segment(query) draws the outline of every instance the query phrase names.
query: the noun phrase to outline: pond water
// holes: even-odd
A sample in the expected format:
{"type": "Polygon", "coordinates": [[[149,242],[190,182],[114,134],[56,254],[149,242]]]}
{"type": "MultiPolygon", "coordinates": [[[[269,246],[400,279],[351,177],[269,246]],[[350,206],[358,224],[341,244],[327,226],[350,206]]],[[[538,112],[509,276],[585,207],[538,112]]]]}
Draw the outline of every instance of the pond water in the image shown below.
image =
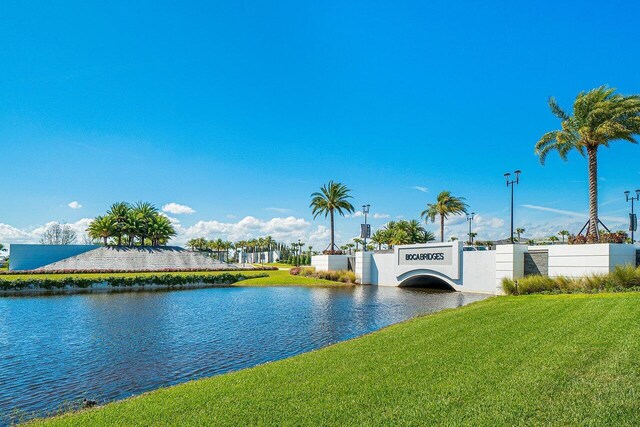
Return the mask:
{"type": "Polygon", "coordinates": [[[488,297],[483,295],[429,291],[422,289],[362,286],[339,288],[282,287],[231,287],[181,291],[0,298],[0,412],[3,416],[1,423],[57,411],[66,404],[88,398],[103,402],[119,399],[161,387],[236,370],[288,357],[352,338],[419,315],[464,305],[488,297]]]}

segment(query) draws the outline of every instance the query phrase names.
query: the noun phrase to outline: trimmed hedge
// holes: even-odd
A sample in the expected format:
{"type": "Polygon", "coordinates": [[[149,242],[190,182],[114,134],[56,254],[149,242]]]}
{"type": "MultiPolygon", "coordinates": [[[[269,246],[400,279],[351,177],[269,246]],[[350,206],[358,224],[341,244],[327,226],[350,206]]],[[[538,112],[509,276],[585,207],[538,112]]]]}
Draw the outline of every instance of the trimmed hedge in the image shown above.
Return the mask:
{"type": "Polygon", "coordinates": [[[86,289],[97,283],[105,283],[109,286],[119,288],[137,286],[149,286],[160,285],[172,287],[180,287],[191,284],[203,283],[206,284],[231,284],[251,278],[268,277],[268,274],[264,273],[253,275],[226,273],[213,275],[179,275],[169,274],[123,277],[88,278],[76,277],[66,277],[61,279],[43,278],[9,280],[0,278],[0,290],[9,291],[34,290],[60,290],[68,288],[73,288],[86,289]]]}
{"type": "Polygon", "coordinates": [[[14,270],[0,271],[0,275],[12,275],[35,274],[98,274],[103,273],[107,274],[118,273],[168,273],[173,272],[177,273],[184,272],[207,272],[230,271],[263,271],[278,270],[278,267],[268,266],[261,266],[263,267],[243,268],[215,268],[211,269],[203,268],[190,268],[174,269],[170,268],[154,270],[137,270],[115,269],[90,269],[78,270],[74,269],[52,270],[14,270]]]}

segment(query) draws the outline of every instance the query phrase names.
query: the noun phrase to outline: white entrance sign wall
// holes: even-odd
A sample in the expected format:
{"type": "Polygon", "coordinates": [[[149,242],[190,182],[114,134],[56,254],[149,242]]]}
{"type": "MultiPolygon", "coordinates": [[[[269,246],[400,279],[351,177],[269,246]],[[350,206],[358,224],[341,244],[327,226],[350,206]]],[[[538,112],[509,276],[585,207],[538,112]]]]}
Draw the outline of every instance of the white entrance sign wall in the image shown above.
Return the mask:
{"type": "Polygon", "coordinates": [[[408,272],[418,269],[423,270],[429,270],[443,275],[453,280],[457,280],[461,277],[460,272],[460,260],[462,252],[462,242],[461,241],[433,244],[409,245],[399,245],[394,247],[395,262],[395,273],[397,277],[401,276],[408,272]]]}

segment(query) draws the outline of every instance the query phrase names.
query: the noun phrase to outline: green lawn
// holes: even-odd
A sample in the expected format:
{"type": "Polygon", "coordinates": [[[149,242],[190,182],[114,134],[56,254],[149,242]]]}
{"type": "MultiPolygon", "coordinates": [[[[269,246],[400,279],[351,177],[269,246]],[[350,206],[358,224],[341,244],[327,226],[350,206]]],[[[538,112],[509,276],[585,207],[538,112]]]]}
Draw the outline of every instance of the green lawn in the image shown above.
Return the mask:
{"type": "MultiPolygon", "coordinates": [[[[234,286],[258,286],[281,285],[303,285],[307,286],[318,285],[345,285],[341,283],[325,280],[290,275],[288,271],[282,270],[269,270],[265,271],[241,271],[248,276],[267,273],[270,277],[263,277],[237,282],[234,286]]],[[[169,273],[161,272],[117,273],[74,274],[30,274],[0,275],[0,279],[13,280],[19,279],[40,278],[62,279],[66,277],[80,277],[96,279],[98,282],[100,278],[111,277],[124,277],[145,276],[163,274],[181,275],[185,274],[190,275],[194,274],[199,275],[215,275],[234,271],[210,271],[208,272],[173,272],[169,273]]]]}
{"type": "Polygon", "coordinates": [[[640,424],[640,293],[621,294],[499,297],[409,321],[360,338],[285,360],[238,372],[175,386],[95,409],[46,420],[45,425],[125,425],[129,426],[154,425],[443,425],[576,425],[628,426],[640,424]]]}
{"type": "Polygon", "coordinates": [[[253,264],[253,265],[257,267],[264,266],[271,266],[281,268],[291,268],[295,267],[295,265],[287,264],[286,263],[274,262],[275,263],[253,264]]]}

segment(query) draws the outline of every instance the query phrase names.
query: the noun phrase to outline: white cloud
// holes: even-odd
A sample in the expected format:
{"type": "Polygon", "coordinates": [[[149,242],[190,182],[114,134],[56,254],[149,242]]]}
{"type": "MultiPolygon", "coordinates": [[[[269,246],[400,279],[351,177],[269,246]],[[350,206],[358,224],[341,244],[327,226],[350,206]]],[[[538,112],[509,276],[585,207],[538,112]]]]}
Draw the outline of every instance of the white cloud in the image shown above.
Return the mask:
{"type": "Polygon", "coordinates": [[[428,188],[423,186],[419,186],[415,185],[415,186],[410,187],[411,189],[416,190],[421,192],[426,193],[428,192],[428,188]]]}
{"type": "MultiPolygon", "coordinates": [[[[57,222],[55,221],[50,221],[45,224],[29,229],[19,229],[7,224],[0,223],[0,240],[3,244],[38,243],[47,227],[57,222]]],[[[77,243],[82,244],[86,235],[86,230],[89,224],[93,220],[90,218],[83,218],[73,223],[64,224],[69,226],[77,235],[77,243]]]]}
{"type": "Polygon", "coordinates": [[[73,202],[68,203],[68,206],[72,209],[78,209],[82,208],[82,206],[79,202],[75,201],[71,201],[73,202]]]}
{"type": "Polygon", "coordinates": [[[292,212],[292,210],[287,208],[271,207],[269,207],[264,209],[264,210],[269,211],[280,213],[288,213],[292,212]]]}
{"type": "Polygon", "coordinates": [[[172,202],[167,204],[166,204],[162,207],[162,211],[169,213],[180,215],[181,214],[192,214],[196,212],[194,209],[188,206],[172,202]]]}
{"type": "Polygon", "coordinates": [[[373,216],[374,219],[383,219],[390,218],[390,216],[389,214],[381,213],[374,213],[373,216]]]}
{"type": "MultiPolygon", "coordinates": [[[[522,206],[528,209],[543,211],[578,218],[582,218],[586,221],[589,217],[587,213],[559,209],[542,206],[538,205],[524,204],[522,206]]],[[[611,216],[600,216],[600,220],[607,221],[618,224],[619,223],[624,223],[628,220],[627,218],[611,216]]]]}
{"type": "Polygon", "coordinates": [[[184,227],[180,226],[176,230],[179,234],[176,240],[183,242],[192,238],[203,237],[210,239],[213,238],[222,238],[234,241],[248,239],[262,236],[271,235],[275,240],[287,242],[306,238],[306,233],[310,224],[302,218],[296,218],[292,216],[284,218],[273,218],[269,220],[264,220],[258,219],[252,216],[247,216],[236,222],[222,222],[214,220],[206,221],[200,221],[189,227],[184,227]]]}

